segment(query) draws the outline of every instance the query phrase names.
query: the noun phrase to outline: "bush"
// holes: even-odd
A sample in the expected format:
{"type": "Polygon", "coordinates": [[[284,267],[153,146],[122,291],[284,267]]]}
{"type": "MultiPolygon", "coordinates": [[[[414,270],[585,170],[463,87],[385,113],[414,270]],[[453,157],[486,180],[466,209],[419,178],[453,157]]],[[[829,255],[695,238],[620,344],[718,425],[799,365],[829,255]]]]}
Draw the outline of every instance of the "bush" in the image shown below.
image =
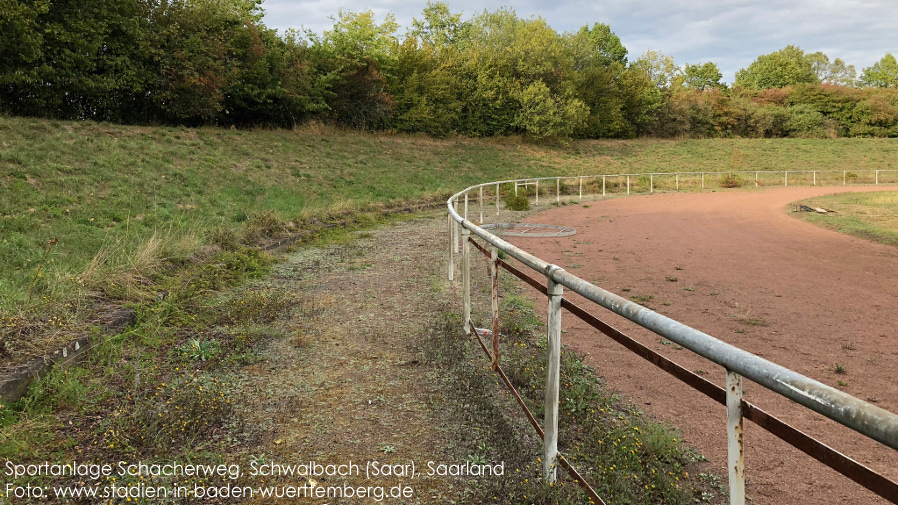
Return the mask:
{"type": "Polygon", "coordinates": [[[825,127],[826,123],[824,116],[810,105],[805,104],[801,104],[787,108],[788,118],[785,123],[785,127],[789,134],[795,137],[806,138],[822,138],[826,137],[825,127]]]}
{"type": "Polygon", "coordinates": [[[743,182],[736,174],[729,173],[722,178],[721,183],[721,187],[726,188],[737,188],[743,186],[743,182]]]}
{"type": "Polygon", "coordinates": [[[790,117],[787,111],[781,107],[773,105],[766,105],[757,109],[750,120],[754,131],[760,137],[765,138],[786,137],[788,133],[786,125],[790,117]]]}
{"type": "Polygon", "coordinates": [[[527,196],[523,194],[519,195],[510,194],[505,197],[506,209],[516,211],[525,211],[530,210],[530,205],[529,200],[527,196]]]}

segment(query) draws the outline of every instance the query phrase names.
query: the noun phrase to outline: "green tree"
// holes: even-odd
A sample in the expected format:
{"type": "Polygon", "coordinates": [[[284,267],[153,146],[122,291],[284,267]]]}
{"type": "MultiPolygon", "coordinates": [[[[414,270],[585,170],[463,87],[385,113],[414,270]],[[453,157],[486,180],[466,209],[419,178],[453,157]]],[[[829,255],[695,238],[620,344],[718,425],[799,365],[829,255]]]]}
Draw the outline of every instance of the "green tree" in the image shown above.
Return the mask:
{"type": "Polygon", "coordinates": [[[419,40],[422,44],[441,48],[453,45],[462,37],[468,23],[461,22],[461,13],[453,14],[446,3],[428,1],[427,5],[423,11],[423,21],[413,17],[412,26],[408,35],[419,40]]]}
{"type": "Polygon", "coordinates": [[[887,53],[882,59],[870,67],[864,69],[860,79],[861,84],[865,86],[884,88],[894,88],[898,87],[898,62],[895,57],[891,53],[887,53]]]}
{"type": "Polygon", "coordinates": [[[628,52],[621,42],[618,36],[613,32],[607,24],[596,23],[591,26],[585,25],[575,32],[565,34],[564,39],[567,46],[567,50],[572,56],[574,69],[578,71],[597,66],[607,67],[616,62],[622,65],[626,65],[628,52]]]}
{"type": "Polygon", "coordinates": [[[568,79],[571,73],[571,61],[561,37],[541,18],[520,19],[512,9],[503,8],[493,12],[486,11],[474,17],[457,45],[459,60],[457,70],[464,103],[462,111],[461,131],[478,136],[501,134],[522,133],[522,128],[519,119],[522,105],[520,100],[524,89],[538,81],[542,82],[557,99],[553,104],[562,104],[572,99],[568,79]]]}
{"type": "Polygon", "coordinates": [[[372,60],[381,69],[388,72],[395,64],[396,49],[398,44],[395,34],[399,26],[392,14],[388,14],[382,23],[377,23],[374,12],[370,10],[361,12],[345,11],[341,9],[332,29],[324,32],[321,44],[338,57],[356,63],[372,60]]]}
{"type": "Polygon", "coordinates": [[[27,1],[17,0],[0,0],[0,49],[0,77],[7,77],[10,73],[21,72],[37,62],[42,57],[43,31],[39,25],[39,17],[47,14],[50,8],[50,0],[27,1]]]}
{"type": "Polygon", "coordinates": [[[659,51],[649,49],[631,64],[646,73],[651,81],[659,88],[668,88],[677,83],[682,75],[682,71],[676,64],[672,56],[665,55],[659,51]]]}
{"type": "Polygon", "coordinates": [[[212,122],[224,109],[225,92],[239,76],[240,69],[235,41],[248,24],[255,23],[261,14],[258,8],[259,0],[172,0],[155,5],[149,17],[153,25],[152,60],[160,78],[150,90],[152,100],[166,122],[189,124],[202,124],[212,122]]]}
{"type": "Polygon", "coordinates": [[[396,84],[393,89],[394,103],[394,125],[397,130],[405,132],[422,132],[439,137],[447,135],[458,128],[458,119],[462,105],[458,92],[460,85],[451,58],[445,57],[445,52],[430,44],[420,44],[418,38],[408,37],[401,46],[399,51],[396,84]]]}
{"type": "Polygon", "coordinates": [[[306,119],[310,113],[323,108],[323,98],[319,90],[315,90],[315,80],[312,74],[308,47],[296,37],[295,32],[289,32],[281,39],[274,30],[249,23],[232,40],[237,75],[224,90],[224,112],[218,121],[246,126],[261,125],[272,125],[292,127],[306,119]]]}
{"type": "Polygon", "coordinates": [[[516,121],[517,126],[534,138],[546,138],[565,139],[584,126],[589,113],[588,107],[578,99],[565,99],[553,94],[542,81],[535,81],[522,90],[520,98],[521,106],[516,121]]]}
{"type": "Polygon", "coordinates": [[[853,85],[857,77],[856,71],[854,65],[848,65],[840,58],[831,61],[827,55],[819,51],[808,55],[811,60],[815,72],[820,82],[826,84],[832,84],[844,86],[849,86],[853,85]]]}
{"type": "MultiPolygon", "coordinates": [[[[582,137],[633,137],[636,131],[632,119],[628,114],[633,103],[638,102],[643,90],[638,86],[626,86],[633,82],[629,76],[636,71],[627,67],[627,50],[608,25],[596,23],[591,26],[586,25],[574,32],[566,33],[563,37],[566,49],[572,62],[572,69],[569,81],[573,90],[573,95],[588,108],[589,114],[582,126],[575,134],[582,137]]],[[[646,79],[639,81],[650,85],[646,79]]]]}
{"type": "Polygon", "coordinates": [[[328,111],[324,117],[334,122],[360,129],[381,129],[389,126],[393,110],[393,100],[389,93],[389,84],[395,77],[398,41],[395,36],[398,26],[392,14],[387,15],[382,23],[377,23],[373,11],[358,12],[341,10],[332,29],[325,32],[321,38],[312,36],[315,69],[329,85],[326,100],[328,111]]]}
{"type": "Polygon", "coordinates": [[[780,88],[802,83],[818,83],[819,79],[814,69],[813,61],[799,47],[790,45],[782,49],[769,54],[760,56],[746,68],[739,70],[736,74],[735,85],[747,89],[757,89],[780,88]]]}
{"type": "Polygon", "coordinates": [[[685,87],[699,90],[714,89],[719,89],[725,86],[720,82],[722,74],[716,64],[712,62],[707,62],[702,64],[686,64],[683,74],[683,82],[685,87]]]}

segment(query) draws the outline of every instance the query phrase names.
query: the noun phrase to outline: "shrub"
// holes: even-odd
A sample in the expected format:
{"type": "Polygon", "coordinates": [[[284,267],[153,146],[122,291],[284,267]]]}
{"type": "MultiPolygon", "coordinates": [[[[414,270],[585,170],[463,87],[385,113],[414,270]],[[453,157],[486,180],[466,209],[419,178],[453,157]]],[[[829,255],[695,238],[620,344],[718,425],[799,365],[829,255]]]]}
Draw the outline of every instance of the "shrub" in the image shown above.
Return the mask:
{"type": "Polygon", "coordinates": [[[781,107],[773,105],[766,105],[757,109],[752,116],[751,122],[754,131],[758,136],[763,138],[776,137],[785,137],[788,133],[786,124],[789,119],[789,115],[787,111],[781,107]]]}
{"type": "Polygon", "coordinates": [[[529,200],[527,196],[523,194],[519,195],[510,194],[505,197],[506,209],[516,211],[525,211],[530,210],[530,205],[529,200]]]}
{"type": "Polygon", "coordinates": [[[736,174],[730,173],[722,177],[721,183],[721,187],[726,188],[737,188],[743,186],[743,181],[736,174]]]}
{"type": "Polygon", "coordinates": [[[822,138],[826,136],[825,129],[825,117],[811,106],[806,104],[801,104],[787,108],[788,118],[785,124],[786,129],[793,137],[810,138],[822,138]]]}

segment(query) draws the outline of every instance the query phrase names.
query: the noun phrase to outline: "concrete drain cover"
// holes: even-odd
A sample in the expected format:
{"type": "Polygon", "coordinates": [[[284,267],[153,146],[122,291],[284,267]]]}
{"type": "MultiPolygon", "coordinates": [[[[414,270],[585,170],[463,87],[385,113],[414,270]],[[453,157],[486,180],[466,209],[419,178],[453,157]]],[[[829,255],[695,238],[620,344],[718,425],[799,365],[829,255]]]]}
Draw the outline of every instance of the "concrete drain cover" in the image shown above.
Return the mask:
{"type": "Polygon", "coordinates": [[[521,223],[493,223],[481,225],[481,228],[489,230],[496,235],[516,237],[561,237],[574,235],[576,232],[574,228],[556,225],[521,223]]]}

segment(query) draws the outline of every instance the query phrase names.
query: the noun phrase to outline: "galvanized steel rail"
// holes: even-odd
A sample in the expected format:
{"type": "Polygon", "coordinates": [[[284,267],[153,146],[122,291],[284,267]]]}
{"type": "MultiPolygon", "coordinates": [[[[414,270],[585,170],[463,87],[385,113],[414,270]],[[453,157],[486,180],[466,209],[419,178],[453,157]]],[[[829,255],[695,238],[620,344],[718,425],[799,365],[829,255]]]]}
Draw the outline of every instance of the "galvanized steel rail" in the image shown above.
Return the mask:
{"type": "MultiPolygon", "coordinates": [[[[876,406],[729,344],[594,285],[507,242],[467,219],[470,191],[478,190],[481,224],[483,220],[483,188],[496,186],[495,201],[498,213],[501,185],[513,184],[516,194],[519,187],[537,186],[539,181],[554,181],[556,202],[561,199],[561,181],[578,180],[578,197],[583,198],[583,180],[602,178],[602,196],[607,195],[607,179],[612,178],[627,178],[627,195],[631,190],[631,178],[649,176],[649,192],[655,192],[654,177],[675,177],[675,190],[680,188],[681,177],[701,177],[701,188],[706,188],[708,175],[720,177],[730,174],[755,174],[754,182],[760,186],[760,174],[767,176],[772,172],[693,172],[660,174],[629,174],[536,178],[500,181],[472,186],[452,196],[448,201],[450,244],[449,279],[454,279],[454,254],[462,250],[463,311],[464,331],[469,334],[474,326],[470,318],[470,248],[472,244],[486,254],[486,250],[472,240],[472,234],[493,247],[490,255],[493,307],[493,353],[487,352],[493,362],[493,370],[499,370],[498,314],[496,273],[501,266],[535,287],[548,297],[547,337],[548,349],[546,399],[544,427],[544,473],[547,480],[554,481],[557,463],[559,371],[562,307],[693,387],[727,406],[728,460],[731,505],[743,505],[745,500],[742,437],[742,422],[745,417],[815,458],[894,503],[898,503],[898,484],[882,476],[773,417],[742,399],[742,377],[747,378],[777,393],[894,449],[898,449],[898,415],[876,406]],[[727,379],[725,391],[638,344],[564,298],[563,291],[565,287],[601,306],[724,367],[727,379]],[[498,259],[499,250],[546,277],[546,286],[542,285],[519,270],[498,259]],[[459,214],[460,200],[464,206],[459,214]]],[[[813,185],[818,183],[818,174],[841,174],[843,186],[849,181],[848,171],[782,171],[784,187],[789,184],[789,174],[811,174],[813,185]]],[[[894,175],[898,170],[878,170],[872,171],[872,184],[882,184],[880,174],[894,175]]],[[[860,177],[852,173],[851,181],[855,182],[860,177]]],[[[561,465],[570,471],[576,472],[568,465],[561,465]]]]}

